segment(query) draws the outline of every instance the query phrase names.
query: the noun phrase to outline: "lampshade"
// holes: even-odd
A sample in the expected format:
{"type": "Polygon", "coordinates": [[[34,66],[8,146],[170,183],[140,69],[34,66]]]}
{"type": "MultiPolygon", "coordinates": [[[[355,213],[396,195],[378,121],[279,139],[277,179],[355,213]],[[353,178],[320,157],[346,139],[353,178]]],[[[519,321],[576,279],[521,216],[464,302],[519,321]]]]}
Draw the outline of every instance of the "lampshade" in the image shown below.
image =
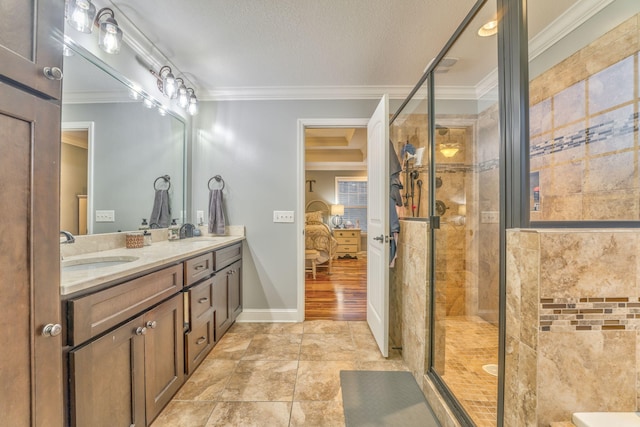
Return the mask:
{"type": "Polygon", "coordinates": [[[330,206],[330,214],[333,215],[344,215],[344,205],[340,204],[335,204],[330,206]]]}
{"type": "Polygon", "coordinates": [[[67,21],[72,27],[81,32],[88,34],[92,32],[94,17],[96,14],[96,9],[90,0],[70,0],[68,7],[68,14],[67,21]]]}
{"type": "Polygon", "coordinates": [[[158,74],[160,77],[162,85],[162,91],[165,96],[171,99],[177,97],[177,88],[178,90],[176,79],[172,72],[171,68],[168,66],[163,66],[160,70],[158,74]]]}
{"type": "Polygon", "coordinates": [[[99,27],[99,47],[106,52],[111,54],[115,54],[119,53],[122,42],[123,32],[119,27],[116,20],[114,18],[113,11],[108,8],[103,8],[98,13],[95,20],[96,25],[99,27]]]}
{"type": "Polygon", "coordinates": [[[459,147],[455,144],[442,144],[440,150],[444,157],[450,158],[454,156],[459,151],[459,147]]]}
{"type": "Polygon", "coordinates": [[[189,106],[190,100],[190,96],[184,83],[183,79],[179,78],[177,78],[178,86],[178,104],[181,108],[185,109],[189,106]]]}
{"type": "Polygon", "coordinates": [[[187,110],[190,115],[196,115],[198,112],[198,105],[196,96],[192,88],[188,88],[188,93],[190,94],[189,99],[189,104],[187,110]]]}

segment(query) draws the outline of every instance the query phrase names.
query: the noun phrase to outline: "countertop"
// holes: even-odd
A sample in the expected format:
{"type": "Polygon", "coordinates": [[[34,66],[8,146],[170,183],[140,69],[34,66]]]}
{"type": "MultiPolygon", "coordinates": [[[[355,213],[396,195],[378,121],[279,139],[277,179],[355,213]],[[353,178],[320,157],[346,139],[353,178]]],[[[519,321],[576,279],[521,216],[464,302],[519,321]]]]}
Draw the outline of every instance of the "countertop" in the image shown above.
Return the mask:
{"type": "Polygon", "coordinates": [[[85,291],[100,285],[130,276],[168,264],[189,258],[196,255],[242,241],[246,238],[242,235],[214,236],[209,236],[189,238],[176,241],[164,241],[156,242],[149,246],[137,249],[128,249],[123,247],[96,252],[92,252],[74,256],[65,257],[61,263],[62,266],[82,260],[106,258],[137,257],[136,260],[116,265],[73,271],[61,271],[61,295],[69,295],[81,291],[85,291]]]}

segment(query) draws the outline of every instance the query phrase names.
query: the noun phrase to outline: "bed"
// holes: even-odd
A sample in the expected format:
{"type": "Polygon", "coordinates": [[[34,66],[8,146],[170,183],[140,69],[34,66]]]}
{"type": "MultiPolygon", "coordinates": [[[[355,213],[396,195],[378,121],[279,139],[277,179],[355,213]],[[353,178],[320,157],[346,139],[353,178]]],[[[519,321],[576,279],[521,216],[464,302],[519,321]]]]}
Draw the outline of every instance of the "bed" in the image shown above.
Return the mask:
{"type": "MultiPolygon", "coordinates": [[[[315,250],[319,252],[316,262],[318,264],[325,264],[330,275],[332,271],[332,261],[335,256],[338,244],[336,240],[333,236],[330,228],[327,224],[329,216],[329,206],[324,202],[320,200],[314,200],[307,203],[305,210],[305,250],[315,250]]],[[[324,265],[318,265],[319,268],[324,265]]]]}

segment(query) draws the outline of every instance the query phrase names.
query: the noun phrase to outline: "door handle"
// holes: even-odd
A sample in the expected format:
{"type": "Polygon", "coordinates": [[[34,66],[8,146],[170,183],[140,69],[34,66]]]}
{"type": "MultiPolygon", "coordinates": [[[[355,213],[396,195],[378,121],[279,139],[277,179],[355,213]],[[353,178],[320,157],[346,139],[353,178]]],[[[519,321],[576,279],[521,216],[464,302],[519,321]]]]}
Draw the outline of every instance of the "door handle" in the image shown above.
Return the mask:
{"type": "Polygon", "coordinates": [[[381,243],[385,242],[384,241],[384,235],[379,235],[381,236],[374,237],[373,239],[380,242],[381,243]]]}

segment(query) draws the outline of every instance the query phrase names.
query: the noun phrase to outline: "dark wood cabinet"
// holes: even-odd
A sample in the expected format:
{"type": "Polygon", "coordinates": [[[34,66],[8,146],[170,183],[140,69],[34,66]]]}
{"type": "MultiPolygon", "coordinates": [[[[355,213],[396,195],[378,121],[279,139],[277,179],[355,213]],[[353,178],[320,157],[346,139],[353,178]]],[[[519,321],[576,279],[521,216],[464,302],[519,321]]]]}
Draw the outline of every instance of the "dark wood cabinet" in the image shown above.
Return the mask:
{"type": "Polygon", "coordinates": [[[140,316],[82,347],[72,350],[69,355],[70,369],[70,399],[71,405],[70,422],[72,427],[125,427],[145,425],[145,400],[144,339],[142,332],[143,318],[140,316]]]}
{"type": "Polygon", "coordinates": [[[226,270],[222,270],[213,277],[213,288],[215,317],[215,338],[217,342],[232,325],[231,314],[229,310],[228,300],[229,291],[226,270]]]}
{"type": "Polygon", "coordinates": [[[147,329],[144,339],[145,343],[144,348],[146,415],[147,426],[155,418],[178,390],[184,381],[184,366],[183,299],[181,293],[148,312],[143,317],[143,324],[147,329]]]}
{"type": "Polygon", "coordinates": [[[189,320],[190,330],[185,334],[186,348],[186,355],[185,357],[187,374],[192,374],[195,369],[204,359],[215,344],[214,305],[215,298],[213,286],[215,277],[211,277],[198,284],[188,290],[189,309],[189,320]]]}
{"type": "Polygon", "coordinates": [[[242,311],[242,292],[241,283],[242,267],[241,261],[237,261],[227,268],[230,273],[227,273],[228,279],[228,288],[229,310],[232,322],[234,322],[238,316],[242,311]]]}
{"type": "Polygon", "coordinates": [[[178,294],[147,312],[131,320],[102,336],[69,352],[70,379],[71,425],[75,427],[119,427],[142,426],[150,424],[181,386],[184,380],[183,315],[182,294],[178,294]]]}
{"type": "MultiPolygon", "coordinates": [[[[43,331],[45,325],[61,325],[60,301],[58,224],[59,220],[59,197],[58,193],[60,116],[60,106],[0,82],[0,196],[3,201],[3,219],[0,224],[0,298],[3,308],[0,312],[0,323],[5,326],[0,333],[0,339],[3,344],[0,354],[0,383],[4,385],[0,394],[0,411],[3,425],[57,427],[63,424],[61,336],[44,336],[43,331]]],[[[0,58],[0,70],[5,66],[0,58]]]]}
{"type": "Polygon", "coordinates": [[[62,70],[63,57],[62,52],[64,8],[64,0],[50,0],[46,1],[26,0],[3,0],[0,16],[0,75],[22,86],[27,90],[33,90],[49,98],[61,99],[61,81],[55,78],[51,79],[45,77],[44,68],[62,70]]]}

